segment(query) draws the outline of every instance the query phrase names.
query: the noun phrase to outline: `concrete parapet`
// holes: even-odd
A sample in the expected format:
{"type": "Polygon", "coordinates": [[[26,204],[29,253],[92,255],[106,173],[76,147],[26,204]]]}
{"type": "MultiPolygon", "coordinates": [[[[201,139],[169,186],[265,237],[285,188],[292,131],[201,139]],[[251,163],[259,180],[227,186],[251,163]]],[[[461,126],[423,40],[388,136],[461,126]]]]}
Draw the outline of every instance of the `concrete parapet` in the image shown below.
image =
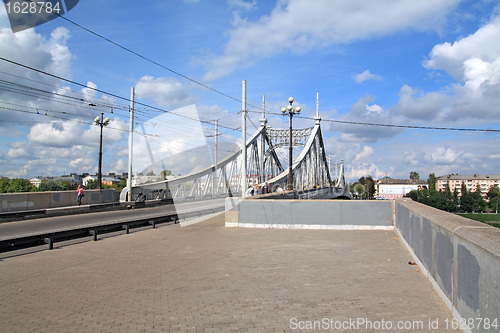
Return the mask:
{"type": "Polygon", "coordinates": [[[445,302],[462,324],[460,328],[467,332],[491,332],[493,327],[488,328],[487,322],[500,324],[500,229],[415,202],[411,201],[397,200],[396,205],[396,227],[403,241],[429,279],[445,302]],[[481,317],[482,323],[478,323],[481,317]],[[474,325],[467,325],[473,322],[474,325]]]}
{"type": "MultiPolygon", "coordinates": [[[[76,191],[49,191],[47,192],[34,192],[12,193],[0,194],[0,212],[10,212],[36,210],[61,207],[76,206],[77,202],[76,198],[77,196],[76,191]]],[[[82,199],[82,205],[105,203],[110,203],[115,201],[115,189],[105,189],[103,190],[84,190],[85,195],[82,199]]]]}
{"type": "Polygon", "coordinates": [[[314,229],[350,229],[354,230],[373,229],[385,230],[394,228],[392,220],[393,216],[392,205],[390,201],[362,201],[340,200],[259,200],[235,198],[226,198],[226,226],[269,228],[314,229]]]}

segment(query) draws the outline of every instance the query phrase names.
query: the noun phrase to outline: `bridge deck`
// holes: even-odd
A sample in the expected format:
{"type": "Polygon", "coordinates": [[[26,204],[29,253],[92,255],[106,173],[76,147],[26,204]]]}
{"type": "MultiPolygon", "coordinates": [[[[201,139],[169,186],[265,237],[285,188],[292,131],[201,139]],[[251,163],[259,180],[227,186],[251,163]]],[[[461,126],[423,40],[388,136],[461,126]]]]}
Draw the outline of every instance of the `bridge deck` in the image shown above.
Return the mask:
{"type": "Polygon", "coordinates": [[[39,332],[160,332],[164,331],[223,332],[311,332],[335,330],[335,325],[345,325],[340,331],[388,331],[388,325],[393,325],[393,331],[454,332],[451,328],[446,329],[446,320],[451,321],[450,313],[418,268],[407,264],[412,259],[392,231],[343,231],[224,228],[223,215],[183,228],[178,225],[159,228],[57,248],[52,250],[5,258],[0,261],[0,325],[2,331],[39,332]],[[399,321],[409,328],[396,329],[399,321]]]}

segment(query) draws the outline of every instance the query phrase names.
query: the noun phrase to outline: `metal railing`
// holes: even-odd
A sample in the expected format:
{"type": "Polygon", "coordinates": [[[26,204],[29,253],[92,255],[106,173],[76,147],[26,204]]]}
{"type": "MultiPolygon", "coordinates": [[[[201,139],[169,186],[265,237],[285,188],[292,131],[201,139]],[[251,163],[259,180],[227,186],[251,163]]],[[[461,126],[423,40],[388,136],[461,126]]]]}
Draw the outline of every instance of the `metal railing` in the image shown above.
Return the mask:
{"type": "Polygon", "coordinates": [[[12,251],[38,246],[48,245],[49,250],[54,249],[54,243],[77,239],[80,238],[92,237],[94,241],[98,241],[98,235],[107,234],[115,232],[123,231],[128,234],[130,229],[151,226],[155,229],[158,224],[175,224],[182,220],[185,220],[191,217],[196,217],[224,211],[224,206],[212,208],[196,209],[179,213],[174,213],[160,214],[154,217],[136,218],[123,218],[120,222],[94,224],[85,226],[82,226],[66,230],[51,232],[40,232],[34,235],[15,237],[10,239],[0,240],[0,253],[12,251]]]}

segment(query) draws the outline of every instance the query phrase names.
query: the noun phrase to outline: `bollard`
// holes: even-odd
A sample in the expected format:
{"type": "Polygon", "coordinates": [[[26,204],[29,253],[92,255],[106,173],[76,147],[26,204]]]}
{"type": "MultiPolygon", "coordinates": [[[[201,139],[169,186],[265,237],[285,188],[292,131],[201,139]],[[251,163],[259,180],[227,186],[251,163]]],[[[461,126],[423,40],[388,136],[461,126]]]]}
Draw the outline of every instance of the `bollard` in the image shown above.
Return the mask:
{"type": "Polygon", "coordinates": [[[44,241],[45,243],[49,245],[49,250],[53,250],[53,239],[49,238],[45,238],[44,241]]]}
{"type": "Polygon", "coordinates": [[[89,234],[90,232],[90,236],[91,235],[93,236],[93,240],[96,241],[97,241],[97,230],[90,230],[89,234]]]}
{"type": "Polygon", "coordinates": [[[122,230],[123,228],[126,232],[126,234],[129,234],[130,231],[128,230],[130,229],[128,225],[122,225],[122,230]]]}
{"type": "Polygon", "coordinates": [[[153,227],[153,229],[156,228],[156,222],[154,221],[149,221],[149,225],[150,223],[153,227]]]}

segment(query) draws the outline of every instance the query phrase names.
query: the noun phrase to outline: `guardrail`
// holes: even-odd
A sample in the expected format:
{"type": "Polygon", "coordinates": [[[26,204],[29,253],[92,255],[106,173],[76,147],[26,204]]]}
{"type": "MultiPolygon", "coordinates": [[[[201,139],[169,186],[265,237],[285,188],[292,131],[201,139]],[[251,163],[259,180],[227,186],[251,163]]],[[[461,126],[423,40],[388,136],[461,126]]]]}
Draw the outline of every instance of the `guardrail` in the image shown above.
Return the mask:
{"type": "Polygon", "coordinates": [[[54,208],[49,208],[30,210],[14,211],[4,212],[0,212],[0,223],[7,222],[30,219],[37,218],[49,217],[61,215],[68,215],[95,212],[112,209],[126,209],[126,206],[122,205],[118,202],[110,202],[112,203],[95,204],[79,206],[62,207],[54,208]]]}
{"type": "Polygon", "coordinates": [[[35,235],[23,236],[0,241],[0,253],[23,249],[37,246],[48,245],[49,250],[53,250],[54,243],[59,242],[88,237],[93,237],[94,242],[98,240],[98,235],[115,232],[124,231],[127,235],[131,229],[147,226],[154,228],[159,224],[175,224],[182,220],[192,217],[196,217],[224,211],[224,206],[215,208],[210,208],[188,211],[180,213],[172,213],[165,215],[140,219],[129,220],[125,219],[118,222],[97,224],[60,231],[40,233],[35,235]]]}

